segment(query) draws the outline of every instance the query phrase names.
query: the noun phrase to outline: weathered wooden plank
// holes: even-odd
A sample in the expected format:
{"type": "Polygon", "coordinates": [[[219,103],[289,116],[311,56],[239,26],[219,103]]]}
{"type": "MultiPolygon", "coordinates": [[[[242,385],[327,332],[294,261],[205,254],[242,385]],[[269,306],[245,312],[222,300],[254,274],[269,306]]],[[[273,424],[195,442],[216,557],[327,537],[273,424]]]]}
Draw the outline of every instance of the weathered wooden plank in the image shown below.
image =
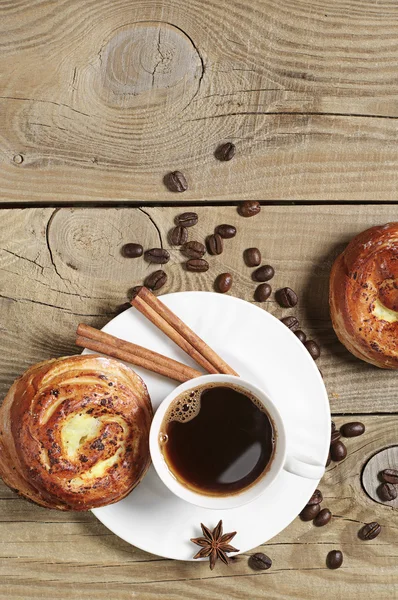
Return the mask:
{"type": "Polygon", "coordinates": [[[154,0],[73,0],[57,2],[23,0],[18,3],[3,1],[0,5],[0,202],[25,202],[167,200],[313,199],[396,200],[398,187],[397,132],[396,128],[398,84],[395,75],[397,59],[398,11],[397,3],[351,0],[347,2],[300,0],[283,4],[274,0],[254,0],[250,2],[211,0],[172,1],[154,0]],[[190,189],[182,195],[168,193],[162,182],[165,173],[176,168],[186,172],[190,189]],[[232,139],[237,145],[237,157],[229,164],[220,164],[212,156],[217,144],[232,139]]]}
{"type": "MultiPolygon", "coordinates": [[[[106,598],[112,596],[122,600],[134,597],[150,600],[162,594],[169,598],[263,598],[265,591],[272,598],[317,599],[321,593],[326,600],[343,597],[349,600],[375,593],[379,599],[389,598],[398,583],[396,534],[397,530],[396,511],[372,501],[361,488],[360,477],[363,466],[370,457],[382,447],[396,443],[397,416],[365,416],[361,418],[366,426],[363,437],[347,440],[348,456],[342,463],[330,466],[320,485],[324,498],[323,507],[329,507],[333,514],[331,524],[321,529],[297,519],[283,532],[259,548],[273,559],[273,565],[269,571],[261,573],[251,571],[247,563],[248,554],[242,555],[229,568],[219,564],[212,573],[206,564],[163,560],[139,550],[117,538],[90,515],[49,511],[20,500],[14,502],[25,509],[25,515],[10,515],[8,505],[0,500],[0,575],[1,579],[0,598],[24,599],[36,597],[79,600],[85,598],[106,598]],[[381,536],[370,542],[358,540],[357,533],[362,524],[376,519],[382,526],[381,536]],[[337,572],[330,572],[325,565],[325,557],[329,550],[341,548],[345,557],[343,567],[337,572]]],[[[336,418],[337,427],[345,420],[336,418]]],[[[1,497],[6,489],[1,485],[1,497]]]]}
{"type": "Polygon", "coordinates": [[[78,352],[74,345],[74,332],[78,321],[85,321],[101,327],[113,316],[116,306],[125,301],[128,289],[142,282],[145,276],[155,268],[142,259],[128,260],[119,255],[121,246],[128,241],[140,241],[147,248],[162,244],[171,251],[171,261],[165,268],[170,278],[163,292],[198,289],[211,290],[217,274],[227,271],[233,273],[234,283],[231,293],[252,302],[255,283],[251,279],[251,270],[244,265],[242,253],[246,247],[258,246],[263,254],[263,261],[275,266],[276,276],[271,282],[274,289],[288,285],[298,292],[300,300],[297,310],[291,311],[279,308],[273,297],[262,307],[279,317],[295,312],[304,330],[321,344],[323,354],[318,362],[325,379],[334,413],[367,412],[398,412],[396,392],[396,373],[383,371],[362,362],[350,355],[337,340],[330,323],[328,307],[328,277],[333,260],[352,236],[373,224],[395,220],[396,212],[393,206],[371,206],[263,207],[259,215],[250,219],[241,218],[234,207],[199,207],[199,224],[190,231],[190,239],[204,240],[217,224],[225,222],[235,224],[239,230],[235,239],[226,240],[223,255],[209,258],[210,268],[206,274],[188,273],[182,267],[183,258],[179,250],[169,246],[167,237],[179,208],[115,209],[50,209],[2,210],[0,226],[0,238],[2,242],[0,253],[0,323],[1,337],[0,392],[3,396],[13,380],[31,364],[41,359],[78,352]]]}

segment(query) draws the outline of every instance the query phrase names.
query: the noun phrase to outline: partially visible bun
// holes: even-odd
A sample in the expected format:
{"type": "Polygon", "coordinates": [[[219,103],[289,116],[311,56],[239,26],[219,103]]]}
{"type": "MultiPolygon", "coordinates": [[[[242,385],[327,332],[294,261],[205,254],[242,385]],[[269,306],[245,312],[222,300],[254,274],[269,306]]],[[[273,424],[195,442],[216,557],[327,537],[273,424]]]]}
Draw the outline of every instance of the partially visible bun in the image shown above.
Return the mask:
{"type": "Polygon", "coordinates": [[[27,498],[45,507],[81,511],[107,505],[122,499],[141,481],[150,464],[149,445],[149,432],[152,416],[152,407],[145,384],[133,371],[116,360],[92,355],[80,355],[42,362],[33,366],[12,385],[0,409],[0,474],[6,484],[27,498]]]}
{"type": "Polygon", "coordinates": [[[332,268],[330,280],[330,309],[333,326],[339,339],[351,353],[363,360],[381,368],[398,369],[398,223],[394,222],[368,229],[357,236],[350,242],[346,249],[336,260],[332,268]]]}

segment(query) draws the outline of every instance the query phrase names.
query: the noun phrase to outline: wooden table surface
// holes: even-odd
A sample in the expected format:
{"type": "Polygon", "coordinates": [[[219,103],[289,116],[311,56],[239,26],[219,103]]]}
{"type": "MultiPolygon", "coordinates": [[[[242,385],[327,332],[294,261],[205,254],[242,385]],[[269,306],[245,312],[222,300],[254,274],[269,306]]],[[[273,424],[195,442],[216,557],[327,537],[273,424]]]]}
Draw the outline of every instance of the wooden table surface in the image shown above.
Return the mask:
{"type": "Polygon", "coordinates": [[[230,270],[235,280],[231,293],[253,303],[254,283],[241,255],[246,246],[259,246],[267,262],[275,267],[274,289],[289,284],[301,297],[297,310],[280,309],[272,296],[262,307],[279,317],[295,313],[305,331],[322,346],[319,363],[329,394],[332,412],[337,425],[357,417],[367,425],[365,435],[347,441],[348,456],[342,463],[331,465],[319,486],[334,517],[329,525],[320,529],[296,519],[286,530],[259,548],[274,560],[271,570],[257,573],[249,569],[247,552],[229,567],[218,565],[212,573],[206,563],[177,562],[150,555],[118,539],[90,514],[64,513],[42,509],[16,496],[2,484],[0,488],[0,600],[40,598],[78,600],[86,599],[155,600],[161,595],[169,600],[242,598],[317,599],[396,598],[398,582],[397,510],[375,502],[362,490],[360,476],[365,462],[380,449],[397,444],[398,417],[395,373],[382,371],[353,358],[338,342],[331,326],[328,310],[328,279],[331,263],[352,236],[368,226],[396,218],[395,206],[317,206],[263,206],[260,215],[244,220],[233,206],[198,207],[199,222],[190,235],[201,241],[222,222],[237,225],[237,237],[226,241],[223,255],[209,258],[210,270],[205,274],[187,273],[182,266],[183,259],[178,249],[168,247],[167,235],[180,208],[46,208],[2,209],[0,224],[0,332],[0,392],[3,397],[12,381],[33,363],[50,357],[76,353],[73,334],[79,321],[102,327],[115,313],[116,307],[125,301],[128,290],[156,268],[141,260],[127,260],[119,254],[123,243],[140,240],[146,248],[161,245],[171,250],[171,262],[165,267],[169,277],[165,292],[200,289],[212,291],[216,274],[230,270]],[[363,523],[378,520],[384,529],[378,538],[370,542],[359,541],[356,533],[363,523]],[[324,562],[330,549],[341,549],[346,557],[340,571],[328,571],[324,562]]]}
{"type": "Polygon", "coordinates": [[[162,184],[165,172],[178,169],[186,173],[190,188],[178,200],[383,200],[396,201],[398,180],[398,79],[396,75],[398,56],[398,4],[393,0],[290,0],[283,2],[276,0],[97,0],[0,0],[0,201],[53,203],[77,201],[168,201],[177,199],[162,184]],[[232,163],[219,165],[212,154],[222,140],[235,141],[238,154],[232,163]]]}
{"type": "Polygon", "coordinates": [[[266,262],[275,266],[274,290],[289,284],[301,297],[296,311],[282,310],[272,297],[261,307],[279,317],[295,313],[308,336],[318,341],[323,351],[319,360],[336,425],[355,418],[366,423],[365,435],[347,441],[348,456],[341,464],[329,466],[320,486],[334,519],[322,530],[296,519],[286,530],[259,548],[274,560],[269,572],[250,571],[245,553],[231,566],[218,565],[212,573],[206,564],[166,560],[146,553],[120,540],[90,514],[52,512],[26,502],[0,483],[0,599],[115,600],[256,599],[398,599],[398,510],[374,502],[361,487],[363,465],[379,450],[398,443],[397,375],[360,362],[339,344],[331,326],[328,307],[328,278],[333,261],[353,235],[372,225],[397,219],[398,159],[398,77],[398,4],[392,1],[330,0],[313,1],[235,0],[0,0],[0,397],[4,397],[13,380],[32,364],[50,357],[77,353],[73,331],[80,320],[100,328],[116,314],[116,307],[127,300],[128,290],[156,268],[141,260],[129,261],[120,255],[120,247],[130,240],[171,249],[167,286],[161,291],[212,290],[216,275],[229,270],[235,279],[230,293],[253,303],[254,283],[241,255],[245,248],[258,245],[266,262]],[[183,202],[189,202],[200,215],[193,237],[202,241],[219,223],[235,223],[239,231],[220,257],[210,257],[210,270],[202,274],[186,273],[179,249],[169,248],[168,233],[183,202]],[[171,194],[163,184],[164,174],[177,168],[185,173],[190,187],[184,194],[171,194]],[[268,201],[257,217],[243,219],[232,204],[243,199],[268,201]],[[227,139],[237,144],[236,158],[226,164],[215,160],[214,149],[227,139]],[[359,541],[356,533],[363,523],[378,520],[383,532],[372,542],[359,541]],[[337,572],[326,569],[325,557],[330,549],[341,549],[346,559],[337,572]]]}

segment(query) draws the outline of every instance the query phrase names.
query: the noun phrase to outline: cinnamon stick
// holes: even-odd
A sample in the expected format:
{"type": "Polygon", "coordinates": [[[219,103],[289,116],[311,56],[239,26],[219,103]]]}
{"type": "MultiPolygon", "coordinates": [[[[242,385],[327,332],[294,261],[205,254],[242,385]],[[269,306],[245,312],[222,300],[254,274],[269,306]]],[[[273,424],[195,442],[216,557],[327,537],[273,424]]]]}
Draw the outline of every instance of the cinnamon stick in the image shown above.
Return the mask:
{"type": "Polygon", "coordinates": [[[84,324],[79,324],[77,331],[76,345],[122,360],[180,382],[184,382],[202,375],[202,373],[184,364],[140,346],[126,341],[84,324]]]}
{"type": "Polygon", "coordinates": [[[238,375],[228,364],[176,315],[144,286],[130,303],[135,307],[155,325],[186,352],[193,359],[210,373],[222,373],[234,375],[238,375]]]}

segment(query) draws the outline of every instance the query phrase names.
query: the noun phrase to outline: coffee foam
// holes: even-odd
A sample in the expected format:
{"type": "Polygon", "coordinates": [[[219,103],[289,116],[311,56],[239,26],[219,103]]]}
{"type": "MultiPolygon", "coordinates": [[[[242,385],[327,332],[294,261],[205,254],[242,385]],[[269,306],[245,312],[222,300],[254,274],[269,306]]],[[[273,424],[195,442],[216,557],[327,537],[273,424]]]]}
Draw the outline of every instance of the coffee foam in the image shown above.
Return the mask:
{"type": "Polygon", "coordinates": [[[198,415],[200,410],[200,402],[202,393],[205,389],[204,387],[194,388],[195,389],[188,390],[176,398],[171,404],[164,417],[162,425],[164,426],[173,421],[181,422],[181,423],[190,421],[198,415]]]}

